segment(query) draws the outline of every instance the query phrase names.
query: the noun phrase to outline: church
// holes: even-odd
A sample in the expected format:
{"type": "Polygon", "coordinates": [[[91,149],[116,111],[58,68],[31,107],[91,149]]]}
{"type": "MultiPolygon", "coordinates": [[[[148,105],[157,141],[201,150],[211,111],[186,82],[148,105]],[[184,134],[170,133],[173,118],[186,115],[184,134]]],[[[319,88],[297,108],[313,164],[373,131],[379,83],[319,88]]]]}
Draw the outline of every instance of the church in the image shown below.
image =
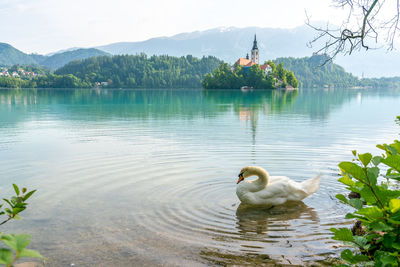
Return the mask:
{"type": "MultiPolygon", "coordinates": [[[[253,46],[251,52],[251,59],[249,59],[249,55],[247,53],[246,58],[239,58],[235,63],[235,65],[239,65],[243,67],[245,69],[247,69],[254,65],[259,65],[259,50],[257,45],[256,34],[254,37],[253,46]]],[[[265,64],[261,65],[260,66],[260,67],[265,73],[266,74],[273,70],[272,69],[269,65],[265,64]]]]}

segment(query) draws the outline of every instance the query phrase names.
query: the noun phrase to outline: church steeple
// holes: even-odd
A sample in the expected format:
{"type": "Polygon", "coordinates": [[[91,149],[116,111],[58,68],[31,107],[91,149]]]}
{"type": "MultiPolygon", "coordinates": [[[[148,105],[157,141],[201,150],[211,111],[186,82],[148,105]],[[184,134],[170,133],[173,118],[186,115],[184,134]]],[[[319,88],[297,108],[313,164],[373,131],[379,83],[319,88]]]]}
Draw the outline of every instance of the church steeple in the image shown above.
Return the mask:
{"type": "Polygon", "coordinates": [[[256,34],[255,34],[253,43],[253,47],[252,50],[253,50],[257,49],[258,51],[256,36],[256,34]]]}
{"type": "Polygon", "coordinates": [[[251,51],[251,59],[254,63],[259,64],[259,52],[257,44],[256,35],[254,37],[253,47],[251,51]]]}

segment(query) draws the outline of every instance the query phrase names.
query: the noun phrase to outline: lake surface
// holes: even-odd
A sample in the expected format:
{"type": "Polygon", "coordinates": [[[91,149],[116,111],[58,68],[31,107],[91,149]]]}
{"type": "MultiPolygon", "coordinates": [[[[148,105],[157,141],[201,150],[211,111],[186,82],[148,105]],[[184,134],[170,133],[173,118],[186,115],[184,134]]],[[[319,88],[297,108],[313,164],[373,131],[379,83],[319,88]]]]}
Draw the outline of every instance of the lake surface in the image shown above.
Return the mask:
{"type": "Polygon", "coordinates": [[[400,115],[400,90],[383,90],[305,89],[298,92],[272,91],[257,92],[182,90],[0,90],[0,188],[2,194],[10,195],[12,182],[38,191],[31,199],[28,210],[22,213],[23,220],[7,223],[2,231],[31,233],[34,238],[30,246],[49,258],[47,266],[81,266],[182,265],[281,264],[305,265],[318,264],[327,265],[341,252],[337,242],[331,240],[329,228],[340,225],[352,226],[342,218],[349,210],[335,199],[335,194],[344,192],[344,188],[338,181],[338,162],[352,159],[351,150],[356,149],[360,152],[379,152],[374,145],[397,139],[400,129],[394,122],[396,115],[400,115]],[[286,175],[299,182],[323,173],[320,191],[294,206],[265,209],[250,209],[240,206],[235,191],[238,172],[246,165],[258,165],[266,168],[271,175],[286,175]]]}

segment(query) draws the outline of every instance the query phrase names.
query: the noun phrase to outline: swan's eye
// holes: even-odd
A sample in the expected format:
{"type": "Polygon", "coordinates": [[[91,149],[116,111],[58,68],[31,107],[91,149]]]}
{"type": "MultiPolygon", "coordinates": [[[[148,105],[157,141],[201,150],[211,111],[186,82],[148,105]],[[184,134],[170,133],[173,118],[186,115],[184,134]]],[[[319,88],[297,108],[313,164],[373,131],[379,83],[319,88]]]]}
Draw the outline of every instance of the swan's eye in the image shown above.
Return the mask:
{"type": "Polygon", "coordinates": [[[243,173],[245,172],[241,172],[238,176],[239,177],[243,176],[243,173]]]}

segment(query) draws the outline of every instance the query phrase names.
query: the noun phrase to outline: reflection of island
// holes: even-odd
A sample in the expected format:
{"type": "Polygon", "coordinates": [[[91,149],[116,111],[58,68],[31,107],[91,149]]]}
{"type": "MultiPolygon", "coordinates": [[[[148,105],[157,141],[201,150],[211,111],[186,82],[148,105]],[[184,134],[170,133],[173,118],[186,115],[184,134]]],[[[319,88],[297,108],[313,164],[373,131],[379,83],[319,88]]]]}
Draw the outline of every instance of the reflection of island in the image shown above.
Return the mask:
{"type": "Polygon", "coordinates": [[[236,211],[237,224],[237,228],[240,234],[244,236],[250,233],[260,234],[268,236],[268,229],[269,225],[274,223],[279,222],[283,224],[291,224],[287,221],[298,219],[301,217],[306,218],[318,224],[319,220],[317,213],[313,209],[302,202],[289,202],[287,204],[271,208],[259,207],[254,207],[246,206],[242,204],[239,205],[236,211]]]}
{"type": "Polygon", "coordinates": [[[0,91],[0,127],[7,127],[7,125],[30,120],[32,116],[42,112],[48,112],[63,119],[74,120],[106,121],[118,118],[144,118],[162,119],[179,118],[190,119],[200,117],[211,117],[233,111],[242,119],[251,121],[253,129],[256,129],[259,112],[266,114],[290,114],[291,116],[306,115],[312,118],[325,119],[331,111],[354,99],[360,98],[360,91],[363,97],[371,95],[379,95],[391,97],[400,95],[398,91],[389,89],[383,90],[324,90],[314,89],[310,90],[290,91],[279,90],[244,92],[236,90],[120,90],[60,89],[28,89],[24,90],[4,89],[0,91]]]}

